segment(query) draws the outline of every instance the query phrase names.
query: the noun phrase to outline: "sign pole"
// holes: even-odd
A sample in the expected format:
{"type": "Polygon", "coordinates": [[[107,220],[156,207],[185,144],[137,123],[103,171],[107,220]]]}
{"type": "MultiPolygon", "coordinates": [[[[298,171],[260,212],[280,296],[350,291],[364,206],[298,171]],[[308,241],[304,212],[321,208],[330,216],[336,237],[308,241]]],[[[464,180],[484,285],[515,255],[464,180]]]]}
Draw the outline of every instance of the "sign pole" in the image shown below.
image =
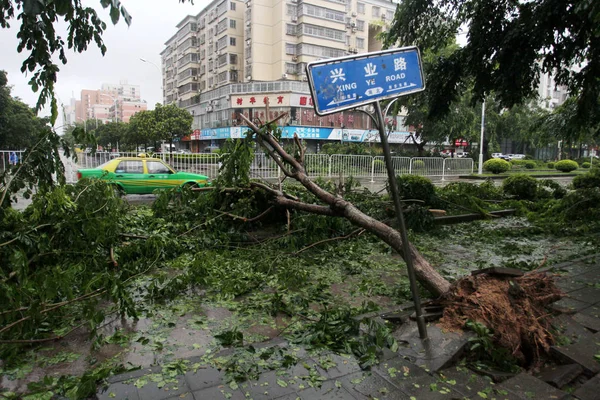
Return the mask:
{"type": "Polygon", "coordinates": [[[421,339],[427,339],[428,337],[424,319],[422,313],[421,305],[413,263],[412,255],[410,250],[408,236],[404,219],[402,206],[399,195],[390,153],[390,149],[385,130],[384,119],[379,101],[374,102],[376,115],[378,122],[378,126],[384,157],[388,175],[391,194],[393,199],[402,242],[405,262],[406,262],[412,297],[415,306],[416,320],[421,339]]]}

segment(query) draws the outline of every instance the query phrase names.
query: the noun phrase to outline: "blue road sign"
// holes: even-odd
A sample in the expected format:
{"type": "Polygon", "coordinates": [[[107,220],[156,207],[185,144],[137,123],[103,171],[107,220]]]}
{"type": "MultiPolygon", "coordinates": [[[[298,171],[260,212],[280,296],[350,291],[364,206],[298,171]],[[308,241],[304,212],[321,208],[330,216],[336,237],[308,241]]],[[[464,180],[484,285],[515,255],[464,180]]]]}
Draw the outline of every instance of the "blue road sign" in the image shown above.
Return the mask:
{"type": "Polygon", "coordinates": [[[367,104],[380,100],[422,91],[425,87],[419,50],[415,47],[408,47],[346,57],[318,61],[309,63],[306,68],[315,110],[318,115],[325,115],[367,104]]]}

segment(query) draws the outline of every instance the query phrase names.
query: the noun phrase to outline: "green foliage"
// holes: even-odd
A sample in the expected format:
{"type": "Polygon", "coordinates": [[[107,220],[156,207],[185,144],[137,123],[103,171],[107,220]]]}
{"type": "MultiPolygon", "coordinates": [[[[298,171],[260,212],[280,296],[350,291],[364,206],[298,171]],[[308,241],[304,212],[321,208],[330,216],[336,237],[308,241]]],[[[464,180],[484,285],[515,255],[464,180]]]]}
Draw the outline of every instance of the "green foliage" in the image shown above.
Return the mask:
{"type": "Polygon", "coordinates": [[[0,176],[0,210],[9,206],[11,201],[16,201],[16,194],[23,190],[23,197],[29,198],[35,190],[42,193],[52,189],[57,184],[65,184],[64,168],[59,151],[61,147],[66,157],[70,157],[70,150],[65,142],[54,132],[48,126],[36,133],[36,143],[24,153],[18,165],[5,169],[0,176]],[[56,176],[56,183],[53,176],[56,176]]]}
{"type": "Polygon", "coordinates": [[[538,187],[537,179],[525,174],[514,174],[505,179],[502,185],[503,191],[507,194],[523,200],[533,200],[536,198],[538,187]]]}
{"type": "Polygon", "coordinates": [[[38,139],[38,133],[43,130],[48,121],[46,118],[40,118],[36,117],[32,109],[18,99],[11,97],[11,90],[8,84],[5,72],[0,70],[0,149],[18,150],[30,148],[34,145],[38,139]]]}
{"type": "Polygon", "coordinates": [[[381,148],[363,143],[348,142],[346,143],[330,142],[332,143],[327,143],[322,146],[320,152],[328,155],[337,154],[369,155],[373,156],[377,156],[382,154],[381,148]]]}
{"type": "Polygon", "coordinates": [[[504,199],[503,193],[500,188],[496,187],[491,179],[488,179],[480,185],[464,182],[452,182],[445,186],[437,190],[443,208],[451,212],[455,210],[461,214],[466,212],[479,213],[483,215],[487,215],[492,207],[487,201],[499,201],[504,199]]]}
{"type": "Polygon", "coordinates": [[[497,174],[505,172],[509,170],[510,168],[510,163],[504,160],[500,159],[490,159],[485,162],[484,161],[483,168],[484,170],[489,171],[495,174],[497,174]]]}
{"type": "MultiPolygon", "coordinates": [[[[71,324],[82,322],[93,332],[102,321],[107,310],[97,307],[101,298],[115,301],[123,314],[136,315],[131,298],[124,289],[127,279],[144,268],[143,264],[117,268],[111,258],[120,240],[121,222],[125,215],[126,207],[122,200],[114,196],[111,186],[99,180],[83,180],[74,186],[61,186],[35,195],[32,204],[22,213],[5,210],[0,225],[0,299],[7,313],[1,316],[4,325],[26,317],[24,321],[1,333],[2,339],[40,339],[65,333],[71,324]],[[76,299],[86,299],[80,304],[76,299]]],[[[1,349],[4,358],[12,354],[17,348],[9,346],[1,349]]],[[[118,252],[113,256],[118,258],[118,252]]]]}
{"type": "Polygon", "coordinates": [[[536,168],[536,163],[533,161],[526,161],[525,166],[526,169],[532,169],[536,168]]]}
{"type": "Polygon", "coordinates": [[[557,182],[553,180],[549,179],[545,179],[538,182],[538,198],[554,197],[556,199],[561,199],[567,194],[567,190],[561,185],[557,182]]]}
{"type": "Polygon", "coordinates": [[[109,122],[111,123],[103,124],[99,125],[97,129],[93,130],[96,137],[97,144],[109,149],[112,148],[116,148],[119,143],[122,145],[127,141],[128,131],[128,125],[122,122],[109,122]]]}
{"type": "Polygon", "coordinates": [[[582,168],[586,169],[590,169],[591,167],[591,163],[589,162],[583,162],[581,165],[582,168]]]}
{"type": "Polygon", "coordinates": [[[157,136],[159,140],[164,140],[170,143],[182,138],[186,135],[190,134],[193,120],[193,116],[186,110],[178,107],[174,104],[164,105],[157,103],[153,112],[155,116],[157,136]]]}
{"type": "Polygon", "coordinates": [[[547,204],[546,208],[541,214],[531,214],[530,217],[536,224],[553,233],[562,235],[569,234],[578,234],[594,232],[600,232],[600,209],[597,204],[600,204],[600,188],[584,188],[569,192],[561,199],[547,204]]]}
{"type": "Polygon", "coordinates": [[[598,10],[594,2],[585,2],[574,8],[569,1],[544,0],[533,2],[491,2],[483,0],[446,0],[438,1],[406,0],[399,5],[393,22],[385,37],[384,46],[388,48],[401,44],[411,43],[419,47],[424,54],[438,53],[452,43],[465,25],[469,25],[468,44],[436,58],[431,68],[431,72],[427,71],[431,109],[439,115],[445,115],[451,111],[453,102],[465,92],[465,88],[472,82],[475,99],[481,99],[494,92],[503,108],[509,108],[533,96],[542,72],[554,75],[557,84],[566,85],[572,94],[576,94],[575,103],[580,126],[593,126],[599,123],[600,84],[594,68],[584,68],[574,73],[570,67],[583,61],[582,54],[590,55],[584,58],[592,66],[600,62],[600,55],[594,53],[594,39],[597,33],[598,10]],[[514,53],[515,48],[523,49],[518,54],[514,53]]]}
{"type": "Polygon", "coordinates": [[[222,166],[220,169],[218,179],[213,183],[218,186],[231,187],[231,186],[244,187],[248,186],[250,179],[250,167],[254,159],[254,155],[253,146],[248,145],[252,135],[248,134],[245,139],[228,139],[223,148],[224,155],[222,158],[222,166]]]}
{"type": "Polygon", "coordinates": [[[547,164],[547,168],[550,169],[554,169],[555,167],[555,163],[553,162],[548,162],[547,164]]]}
{"type": "Polygon", "coordinates": [[[425,162],[422,160],[414,160],[412,163],[412,167],[416,170],[424,169],[425,167],[425,162]]]}
{"type": "Polygon", "coordinates": [[[510,353],[507,349],[499,347],[495,345],[493,332],[484,324],[480,322],[468,320],[464,327],[474,332],[476,336],[469,339],[470,346],[469,349],[472,358],[476,360],[478,364],[486,364],[492,369],[508,372],[516,372],[519,370],[516,359],[512,357],[510,353]]]}
{"type": "Polygon", "coordinates": [[[403,175],[395,177],[397,184],[400,198],[405,200],[414,199],[423,201],[425,205],[431,205],[435,204],[436,198],[435,188],[433,184],[428,178],[416,175],[403,175]]]}
{"type": "Polygon", "coordinates": [[[562,172],[570,172],[575,170],[578,169],[578,165],[575,161],[571,160],[562,160],[555,163],[555,169],[562,172]]]}
{"type": "Polygon", "coordinates": [[[583,189],[600,188],[600,169],[595,168],[584,174],[574,177],[572,184],[575,189],[583,189]]]}

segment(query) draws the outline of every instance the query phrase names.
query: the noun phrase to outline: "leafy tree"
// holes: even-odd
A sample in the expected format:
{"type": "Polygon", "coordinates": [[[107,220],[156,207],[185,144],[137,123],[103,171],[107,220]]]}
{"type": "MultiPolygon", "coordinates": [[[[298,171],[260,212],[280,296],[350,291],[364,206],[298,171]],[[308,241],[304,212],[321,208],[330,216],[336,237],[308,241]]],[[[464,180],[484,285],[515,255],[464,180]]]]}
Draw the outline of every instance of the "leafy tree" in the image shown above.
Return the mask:
{"type": "Polygon", "coordinates": [[[155,116],[158,139],[167,141],[172,145],[173,142],[179,140],[185,136],[190,134],[193,118],[191,114],[186,110],[180,108],[173,104],[171,104],[164,106],[158,103],[157,103],[153,112],[155,116]]]}
{"type": "Polygon", "coordinates": [[[37,140],[36,133],[44,127],[48,121],[46,118],[38,118],[30,107],[18,99],[11,96],[5,71],[0,71],[0,148],[17,150],[22,149],[29,148],[34,145],[37,140]]]}
{"type": "Polygon", "coordinates": [[[130,118],[129,127],[128,143],[137,145],[140,144],[156,143],[159,139],[156,120],[154,111],[150,110],[144,110],[135,114],[130,118]]]}
{"type": "Polygon", "coordinates": [[[556,83],[567,86],[576,102],[577,122],[582,125],[597,125],[600,121],[600,47],[597,40],[600,15],[600,3],[592,1],[542,0],[533,2],[494,0],[405,0],[398,6],[393,23],[385,38],[385,46],[416,44],[425,52],[438,52],[454,39],[461,29],[468,27],[467,45],[447,54],[441,54],[437,59],[428,78],[428,90],[431,97],[429,113],[433,117],[447,114],[451,109],[452,103],[464,93],[467,82],[472,81],[474,99],[482,99],[491,92],[495,92],[501,106],[508,108],[534,96],[539,82],[540,73],[554,74],[556,83]],[[576,70],[572,68],[579,65],[583,66],[576,70]]]}
{"type": "Polygon", "coordinates": [[[112,122],[100,125],[94,132],[95,132],[97,143],[102,146],[108,148],[109,144],[114,148],[117,143],[123,143],[128,132],[128,124],[121,122],[112,122]]]}

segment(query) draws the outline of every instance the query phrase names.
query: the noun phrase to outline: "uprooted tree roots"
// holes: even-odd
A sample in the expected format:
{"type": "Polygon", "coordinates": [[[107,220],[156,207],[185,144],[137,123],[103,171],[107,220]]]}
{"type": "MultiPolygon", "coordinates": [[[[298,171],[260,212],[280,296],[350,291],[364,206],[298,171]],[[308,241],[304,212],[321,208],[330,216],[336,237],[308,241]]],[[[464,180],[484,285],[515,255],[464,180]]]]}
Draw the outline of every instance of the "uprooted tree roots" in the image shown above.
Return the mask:
{"type": "Polygon", "coordinates": [[[554,340],[550,331],[551,319],[546,306],[560,299],[564,295],[555,284],[552,276],[542,272],[533,272],[520,277],[511,277],[482,274],[466,277],[456,282],[448,293],[441,298],[441,302],[445,307],[443,317],[440,321],[442,327],[449,330],[463,329],[468,320],[482,323],[492,330],[496,344],[510,351],[512,355],[523,366],[537,364],[543,354],[547,353],[554,340]]]}

